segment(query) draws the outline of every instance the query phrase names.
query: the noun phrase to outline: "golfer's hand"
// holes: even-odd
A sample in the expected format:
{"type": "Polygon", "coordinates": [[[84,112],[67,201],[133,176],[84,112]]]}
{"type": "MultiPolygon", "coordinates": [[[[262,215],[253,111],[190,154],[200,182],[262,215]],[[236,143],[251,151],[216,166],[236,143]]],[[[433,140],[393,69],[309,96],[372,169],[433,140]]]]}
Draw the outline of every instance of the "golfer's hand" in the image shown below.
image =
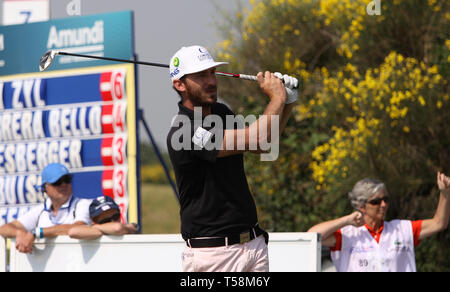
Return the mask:
{"type": "Polygon", "coordinates": [[[348,225],[352,225],[356,227],[360,227],[364,225],[365,224],[363,216],[361,212],[357,211],[354,212],[348,216],[348,225]]]}
{"type": "Polygon", "coordinates": [[[19,252],[24,253],[29,253],[31,254],[33,250],[33,244],[35,239],[33,235],[31,233],[24,230],[19,230],[16,235],[16,248],[19,252]]]}
{"type": "Polygon", "coordinates": [[[284,86],[280,79],[276,77],[272,72],[266,71],[265,73],[259,72],[257,76],[258,80],[258,82],[262,90],[271,100],[276,99],[280,99],[284,104],[286,101],[286,91],[284,86]]]}
{"type": "Polygon", "coordinates": [[[284,75],[278,72],[277,72],[273,74],[278,78],[282,80],[283,80],[286,92],[287,95],[285,104],[290,104],[296,102],[298,99],[298,85],[299,83],[297,79],[293,77],[286,74],[284,75]]]}
{"type": "Polygon", "coordinates": [[[437,174],[437,182],[439,189],[444,196],[448,197],[450,194],[450,177],[448,177],[444,174],[439,172],[437,174]]]}

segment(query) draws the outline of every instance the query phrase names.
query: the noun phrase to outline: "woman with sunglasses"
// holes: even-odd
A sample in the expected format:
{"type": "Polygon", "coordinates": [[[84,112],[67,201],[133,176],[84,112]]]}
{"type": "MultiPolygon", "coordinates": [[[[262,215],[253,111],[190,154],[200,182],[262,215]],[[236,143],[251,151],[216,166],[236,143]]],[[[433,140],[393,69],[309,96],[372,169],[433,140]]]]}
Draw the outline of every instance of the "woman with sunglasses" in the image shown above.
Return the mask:
{"type": "Polygon", "coordinates": [[[103,235],[115,235],[117,236],[136,233],[137,229],[135,224],[125,224],[121,223],[121,215],[119,207],[111,197],[106,196],[102,196],[93,200],[89,208],[90,215],[93,225],[91,226],[76,226],[70,229],[68,233],[71,238],[87,240],[97,239],[103,235]]]}
{"type": "Polygon", "coordinates": [[[338,219],[321,223],[312,227],[308,232],[320,233],[322,237],[322,244],[331,248],[331,257],[338,272],[371,272],[375,271],[410,272],[416,272],[414,248],[422,240],[447,228],[450,215],[450,178],[438,172],[437,177],[437,182],[440,192],[440,197],[437,209],[432,219],[414,221],[402,220],[384,221],[389,204],[389,196],[384,183],[371,179],[364,179],[356,183],[353,189],[349,194],[349,198],[356,211],[349,215],[338,219]]]}

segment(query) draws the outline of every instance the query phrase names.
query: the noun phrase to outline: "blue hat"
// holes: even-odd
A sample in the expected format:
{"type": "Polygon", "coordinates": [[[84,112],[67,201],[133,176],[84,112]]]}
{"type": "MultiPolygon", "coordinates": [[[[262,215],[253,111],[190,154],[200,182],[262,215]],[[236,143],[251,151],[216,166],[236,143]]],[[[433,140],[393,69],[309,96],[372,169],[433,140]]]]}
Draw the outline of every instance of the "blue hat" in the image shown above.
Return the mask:
{"type": "Polygon", "coordinates": [[[42,186],[43,186],[47,183],[48,183],[52,184],[56,182],[62,177],[66,175],[70,174],[68,169],[63,165],[58,163],[52,163],[54,164],[50,164],[45,167],[42,173],[42,186]]]}
{"type": "Polygon", "coordinates": [[[100,196],[93,200],[89,208],[90,218],[94,218],[98,216],[102,213],[108,210],[113,209],[117,209],[120,213],[120,209],[119,207],[111,197],[107,196],[100,196]]]}

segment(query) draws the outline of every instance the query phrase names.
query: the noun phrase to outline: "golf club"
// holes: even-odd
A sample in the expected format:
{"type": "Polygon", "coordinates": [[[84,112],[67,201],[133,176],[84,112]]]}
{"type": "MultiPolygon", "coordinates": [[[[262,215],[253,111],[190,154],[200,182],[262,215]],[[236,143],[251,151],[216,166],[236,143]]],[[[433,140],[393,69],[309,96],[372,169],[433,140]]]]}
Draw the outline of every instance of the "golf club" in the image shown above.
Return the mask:
{"type": "Polygon", "coordinates": [[[90,55],[86,55],[71,53],[60,51],[52,50],[48,50],[41,58],[39,67],[41,72],[44,71],[51,66],[57,54],[58,55],[62,55],[86,58],[105,60],[113,61],[118,62],[132,63],[136,64],[152,66],[167,68],[169,68],[169,65],[156,63],[145,62],[130,60],[113,58],[98,56],[90,55]]]}
{"type": "MultiPolygon", "coordinates": [[[[119,62],[131,63],[135,64],[167,68],[170,66],[166,64],[156,63],[137,61],[124,59],[112,58],[107,57],[90,55],[78,54],[60,51],[54,50],[49,50],[41,57],[40,61],[39,68],[41,72],[45,70],[50,67],[54,60],[57,55],[73,56],[76,57],[87,58],[105,60],[119,62]]],[[[242,79],[248,80],[257,81],[257,77],[250,75],[238,74],[223,72],[216,72],[216,75],[224,76],[242,79]]]]}

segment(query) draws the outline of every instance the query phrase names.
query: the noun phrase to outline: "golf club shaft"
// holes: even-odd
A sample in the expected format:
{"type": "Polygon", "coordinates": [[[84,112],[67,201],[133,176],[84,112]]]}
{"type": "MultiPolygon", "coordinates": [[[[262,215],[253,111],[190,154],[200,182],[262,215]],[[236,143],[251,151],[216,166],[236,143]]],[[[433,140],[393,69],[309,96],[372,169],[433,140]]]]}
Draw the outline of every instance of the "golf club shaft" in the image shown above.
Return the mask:
{"type": "MultiPolygon", "coordinates": [[[[89,58],[96,59],[113,61],[120,62],[132,63],[136,64],[154,66],[158,67],[169,68],[169,65],[165,64],[146,62],[138,61],[123,59],[114,58],[99,56],[70,53],[61,51],[56,52],[58,55],[75,56],[73,57],[89,58]]],[[[255,76],[250,75],[238,74],[223,72],[216,72],[217,75],[230,77],[243,79],[248,80],[257,81],[257,77],[255,76]]]]}
{"type": "Polygon", "coordinates": [[[72,56],[85,58],[89,58],[96,59],[113,61],[120,62],[132,63],[136,64],[154,66],[158,67],[169,68],[169,65],[165,64],[155,63],[146,62],[138,61],[123,59],[112,58],[99,56],[87,55],[78,54],[59,51],[58,50],[57,54],[62,55],[72,56]]]}
{"type": "MultiPolygon", "coordinates": [[[[74,57],[89,58],[96,59],[113,61],[117,62],[121,62],[137,64],[143,65],[154,66],[158,67],[169,68],[169,65],[165,64],[148,62],[137,61],[124,59],[113,58],[100,56],[90,55],[79,54],[60,51],[52,51],[56,53],[55,54],[59,55],[74,56],[74,57]]],[[[218,71],[217,70],[216,75],[236,78],[254,81],[258,81],[257,76],[252,75],[238,74],[223,72],[218,71]]],[[[46,69],[42,69],[40,70],[44,70],[46,69]]],[[[284,79],[283,82],[284,84],[284,79]]]]}

